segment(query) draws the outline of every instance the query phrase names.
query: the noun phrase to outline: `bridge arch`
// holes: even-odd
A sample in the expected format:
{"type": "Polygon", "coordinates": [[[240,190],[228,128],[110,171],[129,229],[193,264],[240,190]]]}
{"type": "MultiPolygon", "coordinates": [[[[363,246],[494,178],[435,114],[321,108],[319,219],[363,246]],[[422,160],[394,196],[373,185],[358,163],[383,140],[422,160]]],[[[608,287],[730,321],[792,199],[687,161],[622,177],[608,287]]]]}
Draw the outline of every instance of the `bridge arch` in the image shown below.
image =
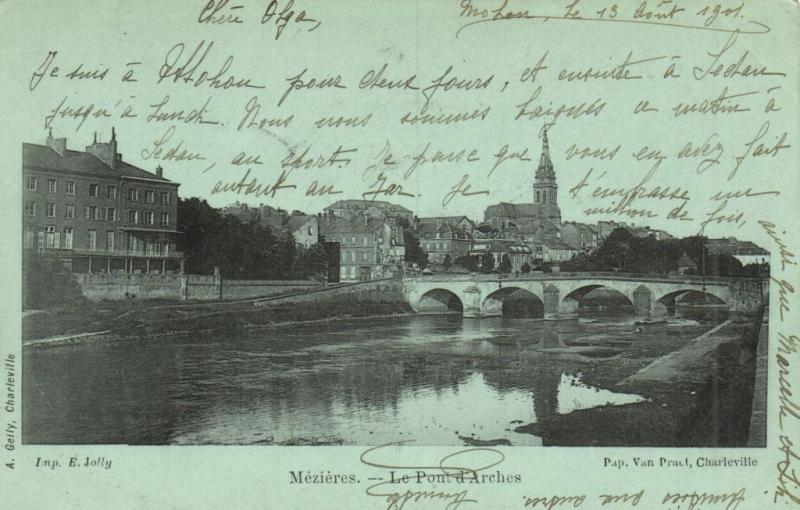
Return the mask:
{"type": "Polygon", "coordinates": [[[703,296],[714,304],[728,304],[726,300],[711,289],[700,290],[696,288],[681,288],[681,289],[669,291],[655,299],[656,302],[665,302],[673,299],[677,299],[689,297],[696,297],[703,296]]]}
{"type": "Polygon", "coordinates": [[[457,294],[450,290],[442,288],[434,288],[424,293],[417,301],[415,306],[412,306],[417,313],[427,314],[463,313],[464,308],[462,300],[457,294]]]}
{"type": "Polygon", "coordinates": [[[694,301],[701,300],[706,304],[719,305],[726,305],[728,304],[723,298],[708,290],[700,290],[693,288],[689,289],[685,288],[683,289],[671,291],[664,294],[654,301],[653,306],[654,312],[657,314],[675,315],[677,310],[677,306],[681,301],[692,300],[694,301]]]}
{"type": "Polygon", "coordinates": [[[604,283],[594,282],[574,288],[565,294],[561,300],[560,307],[560,311],[568,313],[577,313],[580,306],[586,302],[588,298],[592,298],[591,294],[597,291],[603,291],[617,299],[624,302],[626,306],[633,306],[634,304],[632,297],[622,290],[611,285],[604,283]]]}
{"type": "Polygon", "coordinates": [[[519,315],[537,317],[543,317],[544,313],[544,303],[541,297],[523,287],[507,286],[496,290],[487,295],[481,306],[482,311],[484,316],[519,315]]]}

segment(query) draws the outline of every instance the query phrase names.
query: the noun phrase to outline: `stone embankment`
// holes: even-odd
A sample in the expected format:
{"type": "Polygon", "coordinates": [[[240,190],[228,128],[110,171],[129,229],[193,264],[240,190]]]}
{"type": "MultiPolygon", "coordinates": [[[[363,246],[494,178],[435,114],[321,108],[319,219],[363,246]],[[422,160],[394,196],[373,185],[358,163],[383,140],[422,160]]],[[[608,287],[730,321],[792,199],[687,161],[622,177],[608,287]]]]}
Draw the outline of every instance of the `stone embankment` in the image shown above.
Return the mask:
{"type": "Polygon", "coordinates": [[[595,367],[588,370],[584,379],[587,384],[604,386],[617,391],[640,394],[648,398],[645,402],[616,406],[602,406],[549,417],[538,423],[518,427],[516,431],[532,433],[541,437],[544,445],[577,446],[764,446],[763,422],[757,414],[766,402],[764,378],[766,367],[766,326],[762,327],[763,313],[728,320],[678,350],[658,358],[632,374],[617,373],[621,377],[615,385],[599,384],[614,367],[595,367]]]}

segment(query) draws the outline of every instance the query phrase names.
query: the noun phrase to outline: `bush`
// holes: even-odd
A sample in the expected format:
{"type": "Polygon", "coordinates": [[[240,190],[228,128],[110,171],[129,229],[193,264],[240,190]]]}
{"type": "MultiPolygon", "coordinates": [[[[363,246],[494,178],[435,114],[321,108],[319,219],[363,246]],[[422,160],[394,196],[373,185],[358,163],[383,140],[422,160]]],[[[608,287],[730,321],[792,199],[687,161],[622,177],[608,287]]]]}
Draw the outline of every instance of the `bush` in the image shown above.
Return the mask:
{"type": "Polygon", "coordinates": [[[46,258],[34,253],[26,253],[22,260],[22,270],[23,286],[22,293],[23,309],[37,309],[52,308],[67,305],[71,306],[82,305],[87,301],[73,276],[60,261],[46,258]]]}

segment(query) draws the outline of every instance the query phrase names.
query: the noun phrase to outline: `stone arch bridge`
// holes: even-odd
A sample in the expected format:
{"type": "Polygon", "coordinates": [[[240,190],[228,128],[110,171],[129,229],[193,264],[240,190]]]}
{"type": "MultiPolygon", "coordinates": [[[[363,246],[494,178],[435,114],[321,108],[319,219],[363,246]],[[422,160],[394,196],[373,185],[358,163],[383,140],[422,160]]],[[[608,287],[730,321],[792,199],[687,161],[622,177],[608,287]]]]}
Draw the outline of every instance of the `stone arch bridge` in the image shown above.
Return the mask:
{"type": "Polygon", "coordinates": [[[502,315],[503,300],[512,294],[519,295],[521,290],[542,302],[545,317],[577,313],[579,302],[589,292],[600,287],[616,291],[625,296],[633,306],[635,315],[641,317],[674,313],[675,305],[680,298],[690,293],[701,293],[714,303],[727,305],[731,311],[745,312],[756,311],[768,298],[768,280],[757,278],[729,278],[680,275],[656,275],[613,273],[551,273],[522,275],[438,275],[404,278],[403,285],[406,299],[412,308],[419,313],[439,313],[462,309],[464,317],[488,317],[502,315]]]}

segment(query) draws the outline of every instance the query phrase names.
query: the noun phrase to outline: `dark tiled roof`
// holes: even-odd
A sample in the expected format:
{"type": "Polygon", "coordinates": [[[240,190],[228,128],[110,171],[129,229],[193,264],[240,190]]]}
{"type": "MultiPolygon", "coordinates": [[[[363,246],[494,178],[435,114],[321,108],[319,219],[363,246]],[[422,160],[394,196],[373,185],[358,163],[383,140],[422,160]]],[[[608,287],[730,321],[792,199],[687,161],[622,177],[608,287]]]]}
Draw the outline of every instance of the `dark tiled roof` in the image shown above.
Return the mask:
{"type": "Polygon", "coordinates": [[[325,208],[325,210],[332,209],[367,209],[372,207],[402,213],[411,213],[410,210],[402,206],[383,201],[369,200],[348,199],[346,200],[340,200],[325,208]]]}
{"type": "Polygon", "coordinates": [[[384,220],[380,218],[370,218],[365,221],[365,217],[344,218],[337,218],[323,217],[320,221],[319,229],[320,233],[328,235],[333,234],[346,234],[369,233],[374,232],[383,225],[384,220]]]}
{"type": "Polygon", "coordinates": [[[476,224],[465,215],[459,216],[451,216],[429,217],[422,217],[418,218],[421,223],[434,223],[439,222],[446,223],[454,225],[460,223],[465,220],[474,226],[476,224]]]}
{"type": "Polygon", "coordinates": [[[285,227],[291,232],[293,232],[305,225],[308,221],[315,217],[314,216],[306,215],[293,215],[288,218],[285,227]]]}
{"type": "Polygon", "coordinates": [[[513,241],[501,240],[489,240],[485,241],[477,242],[472,246],[470,253],[484,253],[488,251],[495,253],[526,254],[530,254],[531,250],[530,247],[522,243],[518,243],[513,241]]]}
{"type": "Polygon", "coordinates": [[[516,204],[510,203],[504,203],[503,202],[487,207],[485,214],[485,218],[496,217],[525,218],[529,218],[546,217],[542,208],[548,204],[520,203],[516,204]]]}
{"type": "Polygon", "coordinates": [[[61,171],[72,172],[110,178],[129,177],[151,179],[171,183],[169,180],[120,160],[116,169],[112,168],[93,155],[85,152],[70,150],[65,150],[63,156],[47,146],[27,143],[23,143],[23,167],[61,171]]]}
{"type": "Polygon", "coordinates": [[[547,239],[543,241],[544,245],[551,249],[564,250],[574,250],[576,249],[563,241],[559,239],[547,239]]]}
{"type": "Polygon", "coordinates": [[[749,241],[740,241],[736,239],[710,239],[706,241],[709,253],[716,254],[739,255],[769,255],[768,251],[749,241]]]}
{"type": "Polygon", "coordinates": [[[435,239],[438,232],[440,239],[470,239],[471,235],[456,225],[445,223],[438,226],[435,223],[421,222],[415,231],[420,238],[429,239],[435,239]]]}

